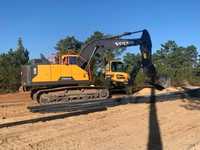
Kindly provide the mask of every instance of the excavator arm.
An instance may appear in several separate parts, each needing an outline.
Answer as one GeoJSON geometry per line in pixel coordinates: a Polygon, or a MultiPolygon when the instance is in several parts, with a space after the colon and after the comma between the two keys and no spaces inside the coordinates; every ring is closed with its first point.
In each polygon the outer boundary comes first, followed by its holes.
{"type": "Polygon", "coordinates": [[[141,62],[135,66],[134,65],[130,76],[129,85],[133,84],[136,76],[140,68],[142,68],[144,73],[145,74],[149,77],[153,87],[157,76],[156,70],[152,62],[151,56],[152,46],[151,38],[149,33],[146,29],[141,31],[131,32],[127,32],[120,35],[114,36],[108,38],[104,38],[96,40],[94,40],[85,45],[82,49],[80,53],[80,67],[84,69],[87,69],[91,62],[91,60],[95,55],[97,53],[101,53],[102,50],[111,50],[119,48],[134,46],[138,46],[140,47],[141,57],[141,62]],[[137,33],[142,33],[140,38],[130,39],[126,39],[122,38],[122,37],[134,34],[136,34],[137,33]]]}
{"type": "Polygon", "coordinates": [[[85,45],[81,50],[80,54],[81,60],[80,64],[83,69],[85,65],[83,64],[90,64],[90,61],[95,54],[95,53],[99,53],[103,50],[111,50],[119,48],[134,46],[140,46],[140,50],[142,54],[142,60],[146,59],[150,59],[151,55],[151,46],[152,48],[151,40],[150,36],[147,30],[141,30],[143,31],[131,32],[127,32],[120,35],[114,36],[107,38],[97,39],[99,40],[94,40],[85,45]],[[141,38],[133,39],[123,39],[122,37],[138,33],[139,33],[142,32],[142,34],[141,38]]]}

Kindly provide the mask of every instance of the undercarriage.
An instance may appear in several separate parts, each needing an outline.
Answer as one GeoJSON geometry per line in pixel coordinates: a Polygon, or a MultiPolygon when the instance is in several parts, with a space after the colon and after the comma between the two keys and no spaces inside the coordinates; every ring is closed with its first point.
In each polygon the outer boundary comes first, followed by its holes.
{"type": "Polygon", "coordinates": [[[40,105],[62,103],[68,103],[76,101],[93,100],[100,100],[105,99],[109,97],[109,90],[103,87],[89,86],[70,86],[72,87],[67,86],[67,87],[50,88],[42,89],[36,89],[31,91],[32,93],[31,92],[32,99],[37,101],[40,105]]]}

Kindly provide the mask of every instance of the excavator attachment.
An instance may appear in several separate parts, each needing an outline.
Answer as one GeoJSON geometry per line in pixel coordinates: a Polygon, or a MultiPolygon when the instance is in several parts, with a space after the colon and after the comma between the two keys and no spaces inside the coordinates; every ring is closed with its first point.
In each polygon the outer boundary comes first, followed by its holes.
{"type": "MultiPolygon", "coordinates": [[[[129,86],[135,85],[134,84],[134,83],[136,76],[140,69],[142,69],[144,74],[148,77],[148,81],[145,81],[145,86],[154,88],[158,90],[162,90],[165,88],[160,84],[159,83],[156,69],[153,63],[152,62],[152,45],[151,38],[148,31],[147,30],[143,30],[141,31],[136,32],[132,32],[133,34],[137,33],[142,32],[142,34],[140,40],[136,39],[138,40],[138,44],[140,47],[141,57],[141,61],[140,61],[132,67],[132,70],[130,75],[129,86]]],[[[129,35],[131,34],[130,32],[129,35]]]]}
{"type": "Polygon", "coordinates": [[[140,69],[142,69],[144,74],[149,78],[149,79],[148,83],[158,89],[162,89],[165,88],[158,84],[157,80],[157,73],[155,68],[152,62],[152,45],[151,38],[149,33],[146,29],[134,32],[126,32],[122,34],[110,37],[92,41],[84,46],[81,51],[80,54],[80,58],[85,58],[80,60],[80,64],[79,64],[81,68],[86,69],[89,65],[93,56],[97,53],[101,53],[102,50],[111,50],[113,49],[126,47],[133,46],[138,46],[140,47],[141,57],[141,61],[136,65],[134,65],[130,75],[129,86],[134,86],[134,83],[136,76],[140,69]],[[135,34],[139,34],[137,33],[142,33],[141,37],[139,38],[129,39],[125,39],[121,37],[132,35],[135,34]]]}

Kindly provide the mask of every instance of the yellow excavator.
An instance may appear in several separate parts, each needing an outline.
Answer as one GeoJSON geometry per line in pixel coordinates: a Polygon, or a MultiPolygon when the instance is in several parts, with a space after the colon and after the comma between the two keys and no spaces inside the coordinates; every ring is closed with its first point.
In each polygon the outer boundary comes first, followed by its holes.
{"type": "MultiPolygon", "coordinates": [[[[27,65],[22,67],[22,84],[23,88],[27,90],[31,90],[31,95],[32,99],[37,101],[40,105],[59,103],[68,103],[76,101],[93,100],[100,100],[108,98],[110,96],[110,92],[108,87],[104,86],[95,85],[93,79],[91,71],[91,64],[92,60],[97,53],[100,53],[106,50],[112,50],[118,48],[122,48],[130,46],[140,46],[141,57],[141,61],[139,65],[139,68],[142,68],[144,73],[149,77],[149,84],[157,88],[158,89],[162,89],[162,86],[158,85],[156,80],[157,76],[156,71],[151,59],[151,49],[152,45],[150,36],[147,30],[140,30],[142,31],[131,32],[127,32],[120,35],[100,39],[92,41],[87,44],[83,46],[79,54],[73,53],[62,55],[58,64],[35,64],[27,65]],[[138,33],[142,33],[140,38],[136,38],[126,39],[121,37],[132,35],[138,33]]],[[[131,86],[134,84],[134,80],[138,72],[138,67],[134,67],[130,75],[129,75],[122,70],[122,62],[112,60],[106,67],[105,78],[110,78],[113,85],[117,86],[121,86],[121,84],[131,86]]]]}
{"type": "Polygon", "coordinates": [[[126,72],[126,68],[123,62],[119,60],[111,60],[106,64],[103,74],[104,72],[104,78],[107,83],[108,81],[110,91],[125,91],[126,93],[126,88],[128,85],[129,78],[130,78],[128,73],[126,72]]]}

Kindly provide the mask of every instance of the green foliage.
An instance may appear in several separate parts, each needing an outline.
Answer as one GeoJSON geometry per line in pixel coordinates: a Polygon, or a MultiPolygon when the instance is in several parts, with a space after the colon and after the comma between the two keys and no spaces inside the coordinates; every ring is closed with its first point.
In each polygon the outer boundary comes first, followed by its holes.
{"type": "Polygon", "coordinates": [[[81,47],[83,43],[78,40],[73,36],[67,36],[67,37],[58,41],[55,47],[55,49],[56,49],[58,53],[62,54],[71,49],[76,50],[80,50],[81,47]]]}
{"type": "Polygon", "coordinates": [[[22,65],[27,64],[27,63],[29,60],[29,53],[27,49],[25,47],[24,49],[23,43],[21,38],[19,38],[18,41],[16,51],[15,49],[16,57],[19,59],[15,60],[18,62],[15,62],[17,66],[22,65]]]}
{"type": "Polygon", "coordinates": [[[194,79],[199,77],[195,75],[194,74],[195,69],[196,71],[198,65],[197,60],[198,55],[197,50],[197,48],[193,45],[192,45],[185,47],[178,46],[174,41],[169,41],[164,44],[162,44],[160,49],[156,51],[157,52],[153,55],[154,63],[156,66],[157,70],[160,75],[164,75],[170,77],[173,85],[183,85],[185,81],[186,82],[193,83],[194,79]]]}
{"type": "Polygon", "coordinates": [[[1,54],[0,57],[0,92],[12,92],[18,90],[20,86],[21,80],[20,74],[21,72],[21,65],[27,64],[29,60],[29,55],[28,50],[24,48],[23,43],[21,38],[19,38],[16,50],[11,49],[6,53],[1,54]]]}
{"type": "Polygon", "coordinates": [[[198,55],[197,64],[196,68],[194,72],[194,73],[196,76],[200,76],[200,55],[198,55]]]}
{"type": "Polygon", "coordinates": [[[86,39],[85,44],[86,44],[94,40],[96,40],[100,39],[104,37],[106,37],[106,35],[104,35],[104,33],[97,31],[95,31],[91,36],[86,39]]]}
{"type": "Polygon", "coordinates": [[[123,60],[125,64],[127,67],[127,72],[130,73],[133,68],[133,66],[137,65],[140,60],[141,56],[140,58],[140,54],[127,53],[123,56],[123,60]]]}
{"type": "MultiPolygon", "coordinates": [[[[141,60],[141,55],[138,53],[139,54],[127,53],[123,56],[123,60],[125,64],[127,67],[127,72],[130,74],[134,66],[135,67],[141,67],[139,66],[138,66],[138,62],[142,61],[141,60]]],[[[142,70],[140,70],[137,75],[134,82],[134,87],[139,87],[143,86],[145,78],[144,73],[143,75],[142,70]]]]}
{"type": "MultiPolygon", "coordinates": [[[[186,47],[178,46],[175,41],[167,41],[166,43],[162,44],[160,49],[156,51],[157,52],[153,54],[153,61],[157,70],[159,76],[163,76],[168,77],[172,80],[172,85],[179,86],[184,85],[182,84],[188,83],[194,85],[200,84],[200,56],[198,56],[197,48],[193,45],[188,46],[186,47]]],[[[123,58],[124,61],[127,66],[127,72],[131,72],[132,68],[135,64],[136,65],[139,60],[140,62],[140,56],[139,54],[135,54],[127,53],[123,58]]],[[[144,76],[140,71],[137,76],[135,80],[135,85],[138,86],[142,85],[144,81],[145,77],[144,76]]]]}
{"type": "Polygon", "coordinates": [[[143,74],[142,70],[140,70],[137,75],[135,79],[134,88],[138,87],[142,87],[144,84],[145,79],[145,75],[143,74]]]}

